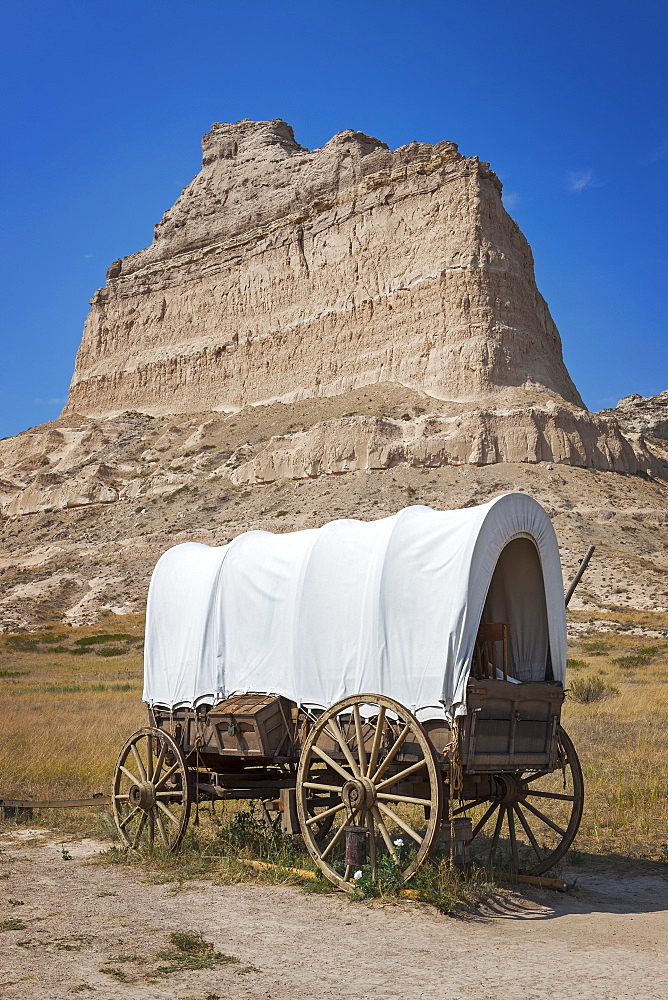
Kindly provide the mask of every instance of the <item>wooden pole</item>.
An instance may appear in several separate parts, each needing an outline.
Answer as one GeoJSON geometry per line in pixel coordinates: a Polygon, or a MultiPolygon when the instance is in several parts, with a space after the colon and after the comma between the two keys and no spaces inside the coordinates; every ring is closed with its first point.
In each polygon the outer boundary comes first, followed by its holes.
{"type": "Polygon", "coordinates": [[[579,582],[582,577],[595,550],[595,546],[591,544],[588,548],[584,557],[581,561],[578,569],[569,587],[565,597],[566,608],[579,582]]]}

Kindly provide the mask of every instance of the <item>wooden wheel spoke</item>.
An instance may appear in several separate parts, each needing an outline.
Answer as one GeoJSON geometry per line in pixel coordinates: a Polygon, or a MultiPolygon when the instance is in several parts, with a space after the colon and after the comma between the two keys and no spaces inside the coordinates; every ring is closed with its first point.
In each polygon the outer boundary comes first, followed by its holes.
{"type": "Polygon", "coordinates": [[[415,831],[390,808],[382,802],[379,801],[377,804],[380,811],[388,817],[419,845],[423,843],[423,838],[418,835],[415,831]]]}
{"type": "Polygon", "coordinates": [[[340,746],[352,771],[355,778],[359,778],[360,774],[360,770],[357,763],[354,759],[350,747],[341,730],[336,719],[332,718],[329,722],[333,729],[336,739],[340,746]]]}
{"type": "Polygon", "coordinates": [[[175,825],[179,826],[180,822],[179,820],[163,802],[159,800],[156,800],[156,805],[175,825]]]}
{"type": "Polygon", "coordinates": [[[330,767],[347,781],[351,780],[353,776],[337,763],[324,751],[315,744],[312,747],[312,752],[316,754],[330,767]]]}
{"type": "Polygon", "coordinates": [[[482,817],[473,829],[471,839],[474,839],[487,822],[488,820],[499,805],[498,801],[493,801],[482,817]]]}
{"type": "Polygon", "coordinates": [[[427,766],[427,761],[423,759],[421,760],[390,777],[385,779],[381,782],[376,784],[377,791],[401,781],[405,778],[414,773],[422,768],[427,766]]]}
{"type": "Polygon", "coordinates": [[[146,813],[142,812],[139,824],[136,831],[132,841],[132,848],[136,849],[138,845],[146,823],[146,813]]]}
{"type": "Polygon", "coordinates": [[[350,878],[352,873],[352,866],[348,864],[349,865],[346,865],[343,878],[344,878],[344,881],[349,881],[350,878]]]}
{"type": "Polygon", "coordinates": [[[141,781],[134,776],[122,763],[119,768],[132,783],[136,785],[141,784],[141,781]]]}
{"type": "Polygon", "coordinates": [[[517,872],[519,868],[519,864],[514,817],[514,813],[511,807],[506,809],[509,834],[514,871],[517,872]]]}
{"type": "Polygon", "coordinates": [[[153,745],[153,736],[149,735],[147,738],[147,764],[146,771],[148,781],[153,781],[154,766],[153,755],[154,746],[153,745]]]}
{"type": "Polygon", "coordinates": [[[163,742],[161,747],[159,756],[155,766],[152,780],[156,785],[159,781],[167,751],[167,743],[163,742]]]}
{"type": "Polygon", "coordinates": [[[136,815],[140,811],[138,805],[131,810],[131,811],[119,824],[120,829],[124,829],[136,815]]]}
{"type": "Polygon", "coordinates": [[[452,811],[451,815],[456,816],[470,809],[488,800],[485,798],[480,798],[467,803],[464,805],[452,811]]]}
{"type": "Polygon", "coordinates": [[[376,864],[376,853],[375,832],[374,819],[371,810],[367,810],[365,817],[365,823],[369,832],[368,842],[369,854],[369,860],[371,872],[371,877],[375,880],[377,867],[376,864]]]}
{"type": "Polygon", "coordinates": [[[575,801],[575,796],[566,794],[527,789],[523,794],[526,795],[548,799],[567,801],[571,802],[575,801]]]}
{"type": "Polygon", "coordinates": [[[316,815],[309,817],[306,821],[306,826],[311,826],[337,813],[346,807],[344,803],[340,803],[316,815]]]}
{"type": "Polygon", "coordinates": [[[150,809],[147,815],[148,817],[148,831],[149,847],[152,849],[154,843],[155,835],[154,809],[150,809]]]}
{"type": "Polygon", "coordinates": [[[160,811],[156,810],[155,814],[155,818],[158,829],[163,843],[165,847],[169,848],[169,840],[165,829],[163,820],[160,811]]]}
{"type": "Polygon", "coordinates": [[[514,810],[518,817],[535,853],[540,861],[542,861],[543,857],[533,832],[526,818],[521,811],[518,805],[514,804],[514,810]]]}
{"type": "Polygon", "coordinates": [[[378,792],[375,797],[379,800],[394,802],[398,802],[410,804],[421,805],[428,807],[432,806],[432,800],[428,799],[403,795],[398,794],[394,795],[392,793],[378,792]]]}
{"type": "Polygon", "coordinates": [[[495,856],[499,838],[503,822],[507,807],[506,805],[500,805],[494,832],[490,849],[490,864],[492,864],[495,856]]]}
{"type": "Polygon", "coordinates": [[[367,760],[363,734],[362,723],[359,706],[356,702],[353,706],[353,712],[357,745],[357,752],[359,760],[359,774],[363,777],[367,777],[367,760]]]}
{"type": "Polygon", "coordinates": [[[321,783],[305,781],[302,786],[307,789],[338,793],[342,791],[342,786],[336,786],[323,784],[321,783]]]}
{"type": "Polygon", "coordinates": [[[566,831],[559,826],[553,821],[530,803],[523,799],[522,803],[526,809],[533,813],[536,817],[540,819],[554,831],[564,837],[566,836],[566,831]]]}
{"type": "Polygon", "coordinates": [[[146,771],[142,760],[135,744],[133,743],[131,746],[131,750],[141,777],[141,782],[146,782],[147,778],[146,771]]]}
{"type": "Polygon", "coordinates": [[[160,789],[169,779],[174,774],[181,769],[181,765],[178,761],[170,767],[160,779],[159,781],[154,783],[156,789],[160,789]]]}
{"type": "Polygon", "coordinates": [[[380,706],[376,722],[376,727],[370,756],[368,764],[367,775],[373,774],[377,764],[380,747],[385,727],[385,721],[386,711],[385,706],[380,706]]]}
{"type": "MultiPolygon", "coordinates": [[[[345,824],[342,824],[338,829],[327,846],[320,855],[321,859],[324,860],[343,837],[345,833],[345,824]]],[[[351,819],[354,817],[355,813],[352,814],[351,819]]]]}
{"type": "Polygon", "coordinates": [[[399,859],[386,826],[380,813],[380,811],[375,804],[372,808],[373,816],[388,851],[397,865],[399,863],[399,859]]]}
{"type": "Polygon", "coordinates": [[[405,724],[387,755],[377,769],[371,780],[377,785],[380,778],[398,752],[405,741],[411,728],[410,723],[405,724]]]}
{"type": "Polygon", "coordinates": [[[531,775],[522,777],[523,784],[531,783],[542,778],[551,773],[551,772],[543,770],[531,775]]]}

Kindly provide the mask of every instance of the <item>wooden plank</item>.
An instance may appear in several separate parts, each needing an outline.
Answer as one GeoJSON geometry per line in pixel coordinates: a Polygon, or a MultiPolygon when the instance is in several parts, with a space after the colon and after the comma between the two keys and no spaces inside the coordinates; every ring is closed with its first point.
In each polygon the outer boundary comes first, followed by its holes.
{"type": "Polygon", "coordinates": [[[111,796],[101,794],[88,798],[65,800],[30,800],[0,799],[0,809],[5,808],[28,808],[32,809],[37,808],[82,808],[111,803],[111,796]]]}

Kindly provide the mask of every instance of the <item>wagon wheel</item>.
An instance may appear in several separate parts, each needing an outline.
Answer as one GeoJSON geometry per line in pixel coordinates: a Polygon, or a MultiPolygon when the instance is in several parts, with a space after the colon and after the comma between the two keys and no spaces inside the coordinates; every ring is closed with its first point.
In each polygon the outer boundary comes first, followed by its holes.
{"type": "Polygon", "coordinates": [[[393,861],[402,880],[410,878],[429,855],[438,836],[442,816],[443,788],[438,759],[425,731],[413,714],[393,699],[373,694],[359,694],[341,700],[320,716],[304,743],[297,776],[297,806],[301,831],[308,851],[325,875],[346,891],[353,891],[358,864],[345,864],[347,827],[354,826],[362,838],[371,876],[375,879],[381,860],[393,861]],[[332,826],[327,830],[323,824],[331,818],[332,826]]]}
{"type": "Polygon", "coordinates": [[[580,825],[584,799],[584,786],[581,766],[572,741],[561,727],[558,732],[558,751],[555,772],[525,771],[493,775],[495,795],[467,802],[452,812],[454,816],[470,815],[473,824],[470,848],[472,860],[486,867],[495,867],[525,874],[538,875],[547,871],[561,859],[572,844],[580,825]]]}
{"type": "Polygon", "coordinates": [[[188,771],[181,748],[168,733],[156,728],[143,728],[127,740],[120,753],[113,778],[112,804],[114,817],[120,838],[125,847],[151,850],[156,842],[172,852],[177,849],[184,835],[188,822],[192,798],[188,778],[188,771]]]}

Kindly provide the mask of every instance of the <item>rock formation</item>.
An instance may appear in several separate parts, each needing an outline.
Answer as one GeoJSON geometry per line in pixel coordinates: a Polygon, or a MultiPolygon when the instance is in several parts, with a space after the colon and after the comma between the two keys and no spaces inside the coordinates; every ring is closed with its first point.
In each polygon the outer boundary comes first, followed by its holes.
{"type": "Polygon", "coordinates": [[[570,408],[548,399],[536,403],[481,410],[451,407],[451,413],[426,415],[409,420],[356,416],[322,422],[302,432],[272,437],[257,455],[242,462],[231,475],[232,482],[254,484],[285,478],[301,479],[326,474],[363,470],[386,469],[403,463],[418,468],[435,468],[441,466],[481,466],[499,463],[556,463],[612,471],[650,474],[660,469],[660,465],[640,441],[624,438],[615,420],[597,420],[585,411],[570,408]]]}
{"type": "Polygon", "coordinates": [[[512,387],[547,393],[582,407],[582,402],[563,364],[559,334],[536,287],[530,246],[502,205],[500,182],[487,163],[460,155],[453,142],[411,143],[394,151],[378,140],[349,129],[334,136],[323,148],[310,151],[299,146],[285,121],[215,124],[203,140],[203,168],[156,227],[151,247],[110,265],[106,287],[95,294],[77,359],[67,410],[100,417],[134,409],[152,414],[234,409],[262,402],[336,395],[363,386],[392,381],[448,401],[479,402],[512,387]]]}
{"type": "Polygon", "coordinates": [[[668,389],[654,396],[643,397],[638,394],[633,394],[621,399],[615,408],[601,411],[598,416],[615,418],[624,431],[668,440],[668,389]]]}

